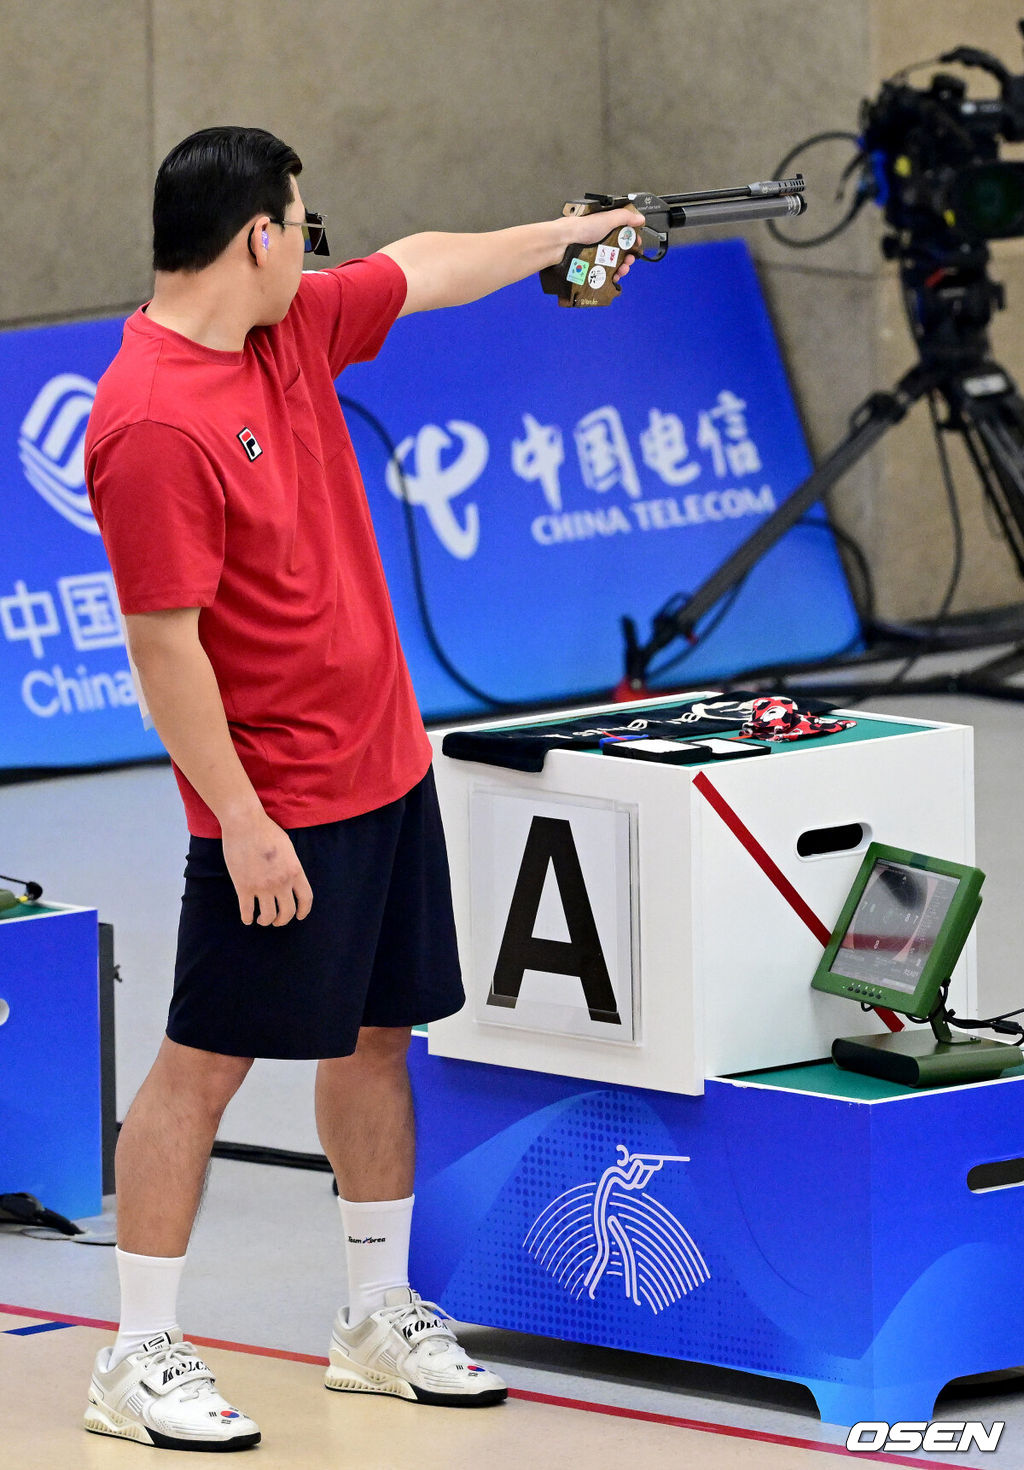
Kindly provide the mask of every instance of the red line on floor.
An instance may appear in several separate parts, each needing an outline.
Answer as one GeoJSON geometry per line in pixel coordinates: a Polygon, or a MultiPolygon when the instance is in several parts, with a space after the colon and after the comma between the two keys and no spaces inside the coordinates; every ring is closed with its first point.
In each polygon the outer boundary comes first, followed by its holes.
{"type": "Polygon", "coordinates": [[[949,1470],[948,1464],[869,1451],[849,1451],[844,1446],[734,1426],[724,1425],[626,1408],[552,1396],[524,1390],[510,1390],[510,1397],[611,1416],[662,1424],[703,1432],[817,1451],[863,1461],[873,1461],[885,1464],[916,1467],[920,1470],[949,1470]]]}
{"type": "MultiPolygon", "coordinates": [[[[849,1451],[844,1446],[738,1427],[549,1395],[526,1390],[509,1389],[509,1396],[513,1399],[645,1422],[655,1423],[707,1433],[816,1451],[858,1460],[911,1467],[915,1470],[949,1470],[949,1464],[870,1451],[849,1451]]],[[[188,1340],[195,1344],[271,1358],[325,1366],[329,1360],[325,1357],[190,1335],[188,1340]]],[[[116,1332],[118,1324],[110,1321],[36,1310],[0,1303],[0,1313],[98,1328],[116,1332]]]]}
{"type": "MultiPolygon", "coordinates": [[[[249,1345],[230,1341],[194,1336],[190,1336],[188,1340],[198,1345],[261,1356],[322,1366],[327,1366],[328,1357],[295,1353],[290,1351],[249,1345]]],[[[117,1332],[117,1322],[70,1315],[65,1313],[46,1312],[0,1303],[0,1313],[29,1317],[51,1321],[56,1321],[117,1332]]]]}

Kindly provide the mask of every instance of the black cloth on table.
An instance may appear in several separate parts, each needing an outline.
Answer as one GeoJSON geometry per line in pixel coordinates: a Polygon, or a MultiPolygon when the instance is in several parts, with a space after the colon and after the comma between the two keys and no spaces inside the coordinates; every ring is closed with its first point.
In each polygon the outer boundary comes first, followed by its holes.
{"type": "MultiPolygon", "coordinates": [[[[485,729],[454,730],[443,736],[442,749],[444,756],[530,772],[541,772],[547,752],[554,749],[586,751],[598,749],[603,737],[634,734],[662,738],[699,738],[739,729],[749,717],[754,701],[765,698],[765,691],[712,691],[674,697],[663,704],[640,709],[628,702],[599,714],[542,723],[485,729]]],[[[801,698],[799,707],[804,713],[823,714],[836,708],[835,703],[820,699],[801,698]]]]}

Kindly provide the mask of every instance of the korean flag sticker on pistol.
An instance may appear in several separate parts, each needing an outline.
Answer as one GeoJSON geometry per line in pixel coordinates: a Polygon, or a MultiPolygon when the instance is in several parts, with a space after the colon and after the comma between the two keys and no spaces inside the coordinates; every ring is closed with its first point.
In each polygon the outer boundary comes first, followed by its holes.
{"type": "Polygon", "coordinates": [[[573,284],[581,284],[587,277],[588,266],[586,261],[578,257],[573,259],[567,272],[567,280],[573,284]]]}

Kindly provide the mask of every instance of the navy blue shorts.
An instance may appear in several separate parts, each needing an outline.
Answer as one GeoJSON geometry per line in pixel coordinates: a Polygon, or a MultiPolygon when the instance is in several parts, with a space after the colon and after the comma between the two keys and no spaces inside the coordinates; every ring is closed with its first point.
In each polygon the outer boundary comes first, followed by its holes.
{"type": "Polygon", "coordinates": [[[453,1014],[465,1003],[454,928],[446,849],[431,770],[420,784],[397,802],[351,819],[288,831],[314,894],[310,915],[279,928],[243,924],[219,839],[192,837],[186,866],[174,986],[166,1034],[178,1044],[233,1056],[303,1059],[343,1056],[353,1053],[361,1026],[406,1027],[453,1014]]]}

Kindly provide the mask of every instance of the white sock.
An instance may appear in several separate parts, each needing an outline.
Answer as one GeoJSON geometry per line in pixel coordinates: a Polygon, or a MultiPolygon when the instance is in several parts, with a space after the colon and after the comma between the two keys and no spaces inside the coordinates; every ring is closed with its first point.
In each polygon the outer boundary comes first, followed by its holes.
{"type": "Polygon", "coordinates": [[[111,1369],[151,1338],[177,1329],[177,1295],[187,1256],[169,1258],[138,1255],[115,1248],[121,1291],[121,1312],[119,1329],[109,1363],[111,1369]]]}
{"type": "Polygon", "coordinates": [[[405,1199],[377,1202],[352,1202],[338,1197],[344,1233],[349,1296],[347,1320],[353,1326],[384,1305],[387,1291],[409,1285],[408,1270],[409,1244],[414,1195],[405,1199]]]}

